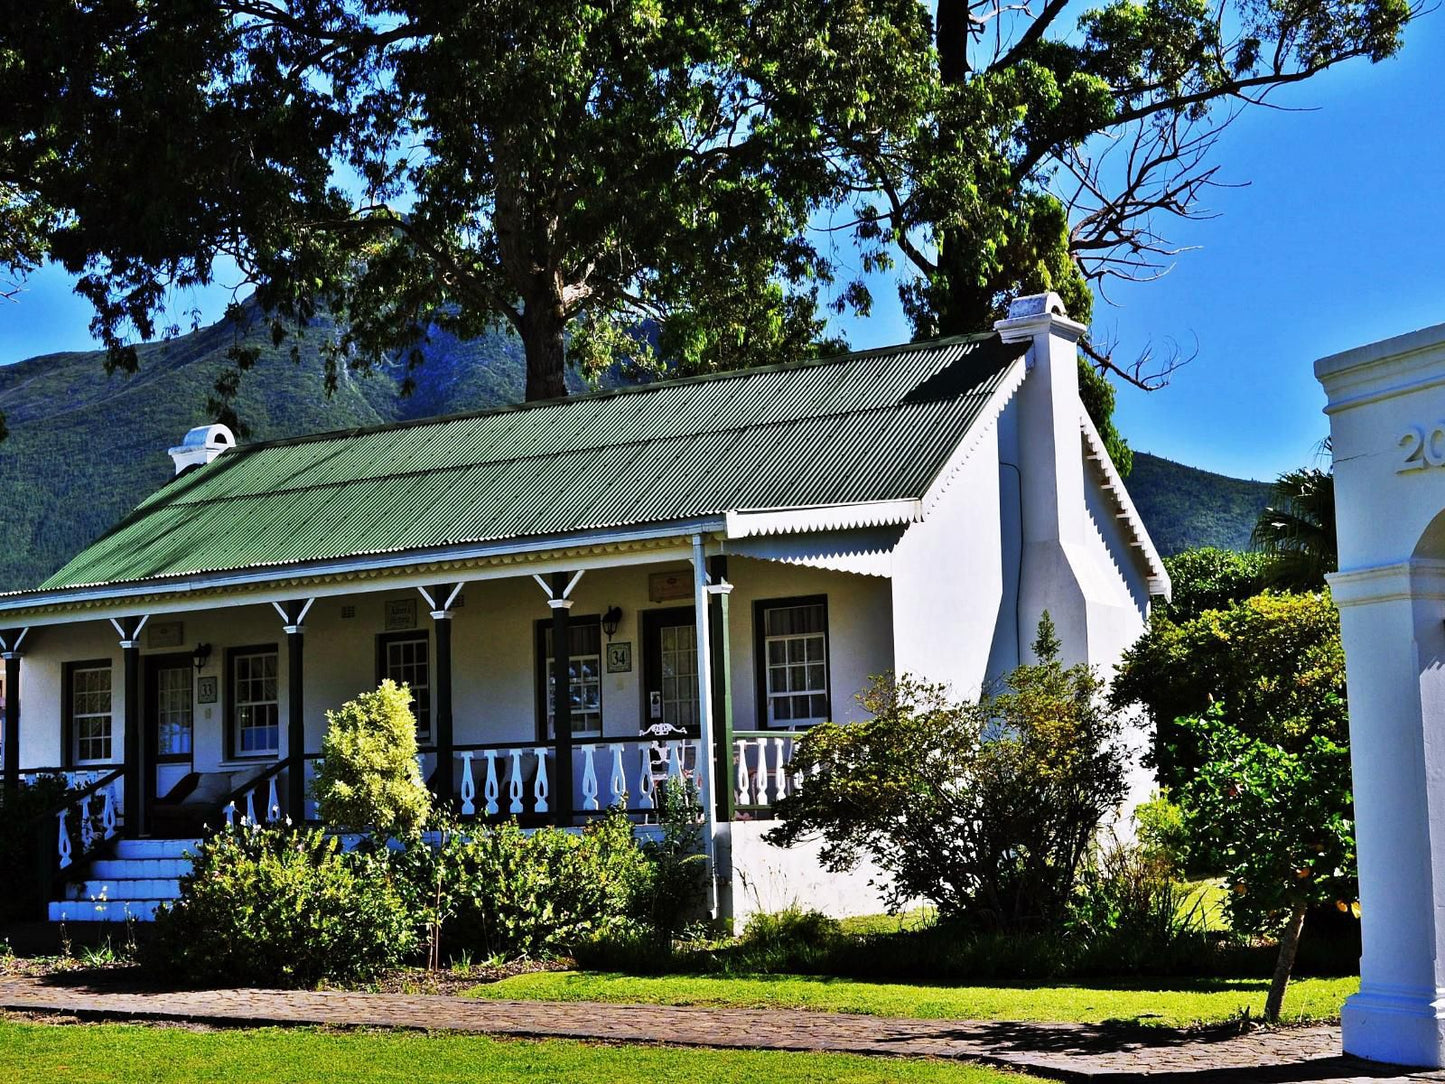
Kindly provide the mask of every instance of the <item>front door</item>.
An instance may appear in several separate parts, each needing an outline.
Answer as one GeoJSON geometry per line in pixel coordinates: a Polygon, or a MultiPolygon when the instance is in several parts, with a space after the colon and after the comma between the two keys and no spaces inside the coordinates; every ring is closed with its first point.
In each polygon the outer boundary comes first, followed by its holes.
{"type": "Polygon", "coordinates": [[[146,771],[152,782],[154,796],[161,799],[192,770],[194,711],[194,669],[190,654],[147,656],[145,679],[146,771]]]}
{"type": "Polygon", "coordinates": [[[697,634],[693,607],[643,611],[644,660],[643,665],[643,728],[663,722],[685,729],[694,736],[698,733],[699,719],[698,703],[697,634]]]}

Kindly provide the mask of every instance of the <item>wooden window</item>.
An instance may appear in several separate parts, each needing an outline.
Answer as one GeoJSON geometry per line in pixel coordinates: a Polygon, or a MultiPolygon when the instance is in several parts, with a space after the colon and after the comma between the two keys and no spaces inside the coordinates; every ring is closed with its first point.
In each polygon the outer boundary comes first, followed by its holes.
{"type": "Polygon", "coordinates": [[[831,715],[829,684],[828,645],[828,621],[826,596],[759,601],[755,605],[755,656],[758,673],[759,726],[792,728],[826,721],[831,715]]]}
{"type": "Polygon", "coordinates": [[[111,762],[113,753],[112,667],[109,661],[68,664],[67,668],[65,717],[68,735],[67,753],[71,763],[78,765],[111,762]]]}
{"type": "Polygon", "coordinates": [[[424,631],[413,632],[385,634],[378,637],[377,669],[377,682],[389,678],[398,684],[408,686],[413,698],[412,710],[417,722],[417,740],[428,744],[432,738],[430,719],[430,659],[428,634],[424,631]]]}
{"type": "Polygon", "coordinates": [[[278,653],[274,644],[261,647],[238,648],[228,651],[228,674],[232,755],[239,758],[274,757],[279,751],[278,653]]]}
{"type": "MultiPolygon", "coordinates": [[[[602,732],[602,637],[599,615],[572,618],[569,625],[570,660],[569,679],[572,732],[574,736],[600,736],[602,732]]],[[[539,622],[539,660],[538,688],[542,717],[545,721],[545,741],[555,735],[553,689],[555,680],[551,622],[539,622]]]]}
{"type": "Polygon", "coordinates": [[[187,660],[183,665],[158,667],[153,670],[156,730],[156,754],[161,757],[186,758],[192,753],[193,711],[193,674],[191,662],[187,660]]]}

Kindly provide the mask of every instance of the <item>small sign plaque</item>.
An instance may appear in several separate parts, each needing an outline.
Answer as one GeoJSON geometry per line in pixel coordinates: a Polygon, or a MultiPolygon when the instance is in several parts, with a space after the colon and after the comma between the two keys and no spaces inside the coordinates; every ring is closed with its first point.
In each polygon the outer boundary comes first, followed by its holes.
{"type": "Polygon", "coordinates": [[[607,673],[630,673],[632,669],[632,646],[630,642],[615,642],[607,645],[607,673]]]}
{"type": "Polygon", "coordinates": [[[146,643],[149,648],[168,648],[181,646],[184,641],[184,625],[182,621],[171,621],[155,622],[147,622],[146,629],[146,643]]]}
{"type": "Polygon", "coordinates": [[[680,570],[678,571],[653,573],[649,575],[649,597],[654,602],[691,598],[693,591],[692,575],[690,571],[680,570]]]}
{"type": "Polygon", "coordinates": [[[216,676],[203,676],[198,679],[197,686],[198,701],[202,704],[214,704],[217,700],[217,690],[218,682],[216,676]]]}
{"type": "Polygon", "coordinates": [[[389,632],[414,629],[417,625],[417,604],[415,599],[396,599],[385,602],[385,609],[384,630],[389,632]]]}

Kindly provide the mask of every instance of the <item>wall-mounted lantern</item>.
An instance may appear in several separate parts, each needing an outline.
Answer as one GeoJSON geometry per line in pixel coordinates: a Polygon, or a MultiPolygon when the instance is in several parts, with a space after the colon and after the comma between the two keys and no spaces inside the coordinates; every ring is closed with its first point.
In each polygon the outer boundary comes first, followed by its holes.
{"type": "Polygon", "coordinates": [[[602,617],[602,629],[610,642],[617,631],[623,616],[623,611],[617,605],[610,605],[602,617]]]}
{"type": "Polygon", "coordinates": [[[198,672],[204,668],[212,653],[212,646],[208,643],[198,643],[193,650],[192,657],[195,668],[198,672]]]}

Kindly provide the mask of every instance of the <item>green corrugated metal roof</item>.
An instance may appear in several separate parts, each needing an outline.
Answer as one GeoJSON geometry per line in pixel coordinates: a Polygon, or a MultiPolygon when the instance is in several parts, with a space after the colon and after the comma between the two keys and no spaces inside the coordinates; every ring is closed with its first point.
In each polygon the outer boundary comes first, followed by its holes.
{"type": "Polygon", "coordinates": [[[921,497],[1027,345],[1005,343],[991,335],[903,346],[830,359],[671,382],[457,417],[242,446],[174,479],[48,580],[42,589],[61,589],[529,537],[550,537],[588,530],[677,521],[741,510],[838,505],[921,497]]]}

